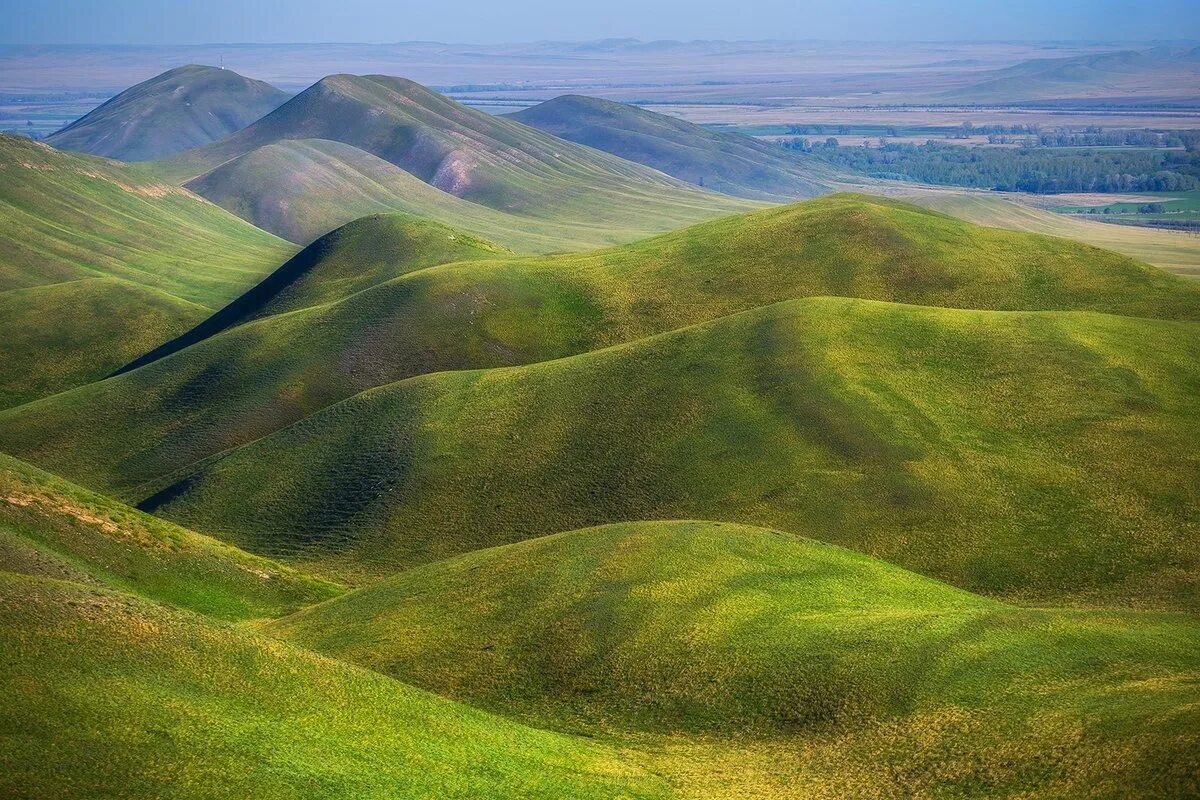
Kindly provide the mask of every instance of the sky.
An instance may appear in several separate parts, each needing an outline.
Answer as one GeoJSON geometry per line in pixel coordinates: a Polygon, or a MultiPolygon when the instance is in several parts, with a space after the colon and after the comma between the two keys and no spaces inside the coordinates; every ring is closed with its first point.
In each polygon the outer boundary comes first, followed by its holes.
{"type": "Polygon", "coordinates": [[[391,42],[419,40],[464,43],[524,42],[542,40],[575,41],[614,37],[653,39],[1011,40],[1165,40],[1200,39],[1200,0],[1156,0],[1152,3],[1106,0],[813,0],[429,0],[288,0],[0,0],[0,44],[157,44],[323,42],[391,42]]]}

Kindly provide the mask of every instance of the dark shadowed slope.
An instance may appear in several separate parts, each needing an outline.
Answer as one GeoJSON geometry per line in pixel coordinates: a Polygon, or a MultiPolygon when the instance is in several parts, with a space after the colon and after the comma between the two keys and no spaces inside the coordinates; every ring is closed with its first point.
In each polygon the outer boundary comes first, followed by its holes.
{"type": "Polygon", "coordinates": [[[279,106],[289,95],[263,82],[246,78],[232,71],[209,66],[188,65],[170,70],[126,90],[48,138],[55,147],[128,161],[141,161],[160,158],[215,141],[246,126],[279,106]]]}
{"type": "Polygon", "coordinates": [[[717,132],[689,122],[617,102],[576,95],[565,95],[507,116],[548,133],[649,166],[687,182],[735,196],[774,201],[812,197],[830,190],[824,182],[833,176],[830,167],[816,159],[736,134],[717,132]]]}
{"type": "Polygon", "coordinates": [[[354,146],[386,160],[445,192],[501,211],[560,222],[576,222],[634,232],[659,231],[748,208],[747,203],[690,186],[644,166],[550,136],[532,128],[464,106],[408,80],[384,76],[335,75],[323,79],[259,121],[214,144],[178,155],[155,167],[182,183],[258,148],[290,139],[326,139],[354,146]]]}
{"type": "Polygon", "coordinates": [[[643,227],[635,222],[619,229],[585,220],[561,222],[511,214],[459,198],[426,183],[402,169],[357,147],[325,139],[282,140],[241,155],[188,182],[186,187],[264,229],[302,245],[335,228],[362,216],[382,212],[401,212],[432,219],[495,241],[516,251],[533,253],[568,251],[621,243],[657,232],[657,225],[643,227]]]}
{"type": "MultiPolygon", "coordinates": [[[[521,364],[576,354],[796,297],[837,295],[931,305],[1003,309],[1079,309],[1169,318],[1200,319],[1200,285],[1115,254],[1063,240],[978,227],[902,203],[840,194],[791,206],[711,222],[631,245],[592,253],[542,258],[503,258],[444,265],[410,272],[383,251],[366,257],[372,275],[401,275],[339,301],[254,320],[119,377],[0,414],[0,448],[78,481],[138,501],[146,496],[139,487],[202,458],[257,438],[363,389],[429,372],[521,364]]],[[[354,247],[333,253],[339,263],[354,266],[354,247]]],[[[363,225],[387,226],[385,217],[363,225]]],[[[319,264],[309,274],[326,274],[319,264]]]]}
{"type": "Polygon", "coordinates": [[[933,308],[839,298],[813,298],[782,303],[621,346],[524,367],[426,375],[362,393],[278,432],[198,465],[144,505],[184,524],[216,532],[253,551],[296,559],[320,569],[386,574],[401,567],[484,547],[592,524],[636,519],[721,519],[768,526],[858,549],[970,590],[1035,602],[1113,602],[1200,609],[1200,536],[1193,510],[1200,506],[1200,456],[1191,445],[1200,435],[1200,340],[1196,324],[1077,312],[999,312],[933,308]]]}
{"type": "Polygon", "coordinates": [[[293,247],[182,189],[152,179],[141,171],[91,157],[64,153],[24,138],[0,135],[0,340],[6,345],[0,363],[0,406],[13,405],[98,379],[132,358],[192,327],[213,309],[237,296],[289,256],[293,247]]]}

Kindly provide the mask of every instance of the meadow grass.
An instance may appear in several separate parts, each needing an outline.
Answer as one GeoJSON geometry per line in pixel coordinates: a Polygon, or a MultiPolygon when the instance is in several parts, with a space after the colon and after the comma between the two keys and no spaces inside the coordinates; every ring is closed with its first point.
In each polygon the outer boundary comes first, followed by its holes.
{"type": "Polygon", "coordinates": [[[392,274],[400,276],[334,302],[253,320],[122,376],[0,414],[0,448],[90,486],[137,501],[153,491],[140,488],[201,459],[261,437],[361,390],[425,373],[523,364],[582,353],[796,297],[838,295],[939,306],[1003,309],[1083,309],[1163,318],[1200,319],[1200,286],[1115,254],[1061,240],[982,228],[894,201],[839,194],[797,205],[718,220],[642,242],[593,253],[541,258],[492,258],[410,271],[410,251],[375,247],[367,235],[329,252],[330,262],[308,265],[309,284],[322,281],[329,266],[331,293],[314,295],[314,300],[336,296],[362,250],[364,283],[392,274]]]}

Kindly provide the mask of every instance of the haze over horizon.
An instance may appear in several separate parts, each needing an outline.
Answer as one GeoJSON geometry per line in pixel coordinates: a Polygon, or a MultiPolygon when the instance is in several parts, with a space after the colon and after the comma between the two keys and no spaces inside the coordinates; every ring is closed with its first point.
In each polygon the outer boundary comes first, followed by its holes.
{"type": "Polygon", "coordinates": [[[71,44],[120,44],[143,45],[226,43],[388,43],[422,41],[489,44],[548,40],[579,41],[625,37],[643,39],[959,41],[1042,40],[1176,41],[1200,38],[1200,14],[1188,0],[1169,0],[1156,4],[1156,14],[1130,14],[1127,4],[1113,1],[1085,3],[1074,0],[1019,0],[1006,4],[919,0],[899,5],[880,0],[867,0],[838,7],[784,0],[749,0],[732,19],[728,8],[668,0],[653,5],[627,0],[612,0],[603,7],[566,9],[547,0],[526,0],[504,4],[465,0],[450,12],[442,5],[355,0],[340,4],[336,17],[321,0],[297,0],[285,6],[216,0],[165,5],[149,0],[118,0],[100,5],[84,0],[63,0],[33,6],[5,0],[7,29],[0,41],[8,45],[71,44]]]}

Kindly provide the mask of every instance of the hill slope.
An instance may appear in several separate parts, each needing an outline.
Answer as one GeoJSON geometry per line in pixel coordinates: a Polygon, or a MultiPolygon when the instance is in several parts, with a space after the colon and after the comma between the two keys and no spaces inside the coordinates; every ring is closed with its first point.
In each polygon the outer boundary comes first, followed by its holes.
{"type": "Polygon", "coordinates": [[[0,794],[10,797],[310,798],[491,797],[600,800],[620,796],[640,799],[666,796],[662,781],[620,760],[612,747],[534,730],[430,695],[370,672],[334,662],[246,632],[123,596],[63,582],[0,573],[0,645],[7,661],[0,677],[0,762],[0,794]]]}
{"type": "Polygon", "coordinates": [[[154,180],[139,171],[94,158],[66,154],[24,138],[0,135],[0,328],[0,338],[10,346],[0,364],[0,405],[14,404],[99,379],[130,358],[190,328],[211,309],[237,296],[290,254],[291,246],[185,191],[154,180]]]}
{"type": "Polygon", "coordinates": [[[777,201],[811,197],[830,190],[823,180],[831,177],[831,169],[815,159],[760,142],[748,136],[717,132],[696,124],[621,103],[577,95],[565,95],[507,116],[537,129],[654,168],[679,179],[723,193],[753,199],[777,201]]]}
{"type": "Polygon", "coordinates": [[[189,469],[143,507],[229,538],[241,546],[336,572],[376,574],[492,545],[604,522],[669,518],[719,519],[763,525],[851,547],[972,591],[1034,602],[1109,602],[1192,609],[1200,607],[1200,543],[1192,510],[1200,506],[1200,461],[1190,444],[1200,436],[1200,346],[1196,325],[1071,312],[1031,313],[951,310],[835,298],[786,302],[606,350],[524,367],[427,375],[365,392],[275,433],[189,469]]]}
{"type": "Polygon", "coordinates": [[[242,128],[276,108],[288,98],[288,94],[263,82],[246,78],[232,71],[209,66],[188,65],[172,69],[128,89],[49,137],[47,141],[56,147],[126,161],[142,161],[160,158],[214,141],[242,128]]]}
{"type": "Polygon", "coordinates": [[[239,156],[188,182],[186,187],[265,230],[301,244],[362,216],[383,212],[401,212],[436,220],[525,252],[567,251],[623,242],[657,232],[657,227],[643,228],[635,224],[619,229],[586,220],[563,222],[510,214],[459,198],[426,183],[398,167],[357,147],[320,139],[282,140],[239,156]]]}
{"type": "Polygon", "coordinates": [[[280,615],[338,594],[338,587],[151,516],[67,482],[0,453],[0,570],[96,585],[103,585],[220,618],[237,619],[280,615]]]}
{"type": "Polygon", "coordinates": [[[1060,240],[980,228],[904,204],[852,196],[832,196],[802,204],[716,221],[613,250],[539,259],[505,259],[445,265],[406,274],[335,303],[252,321],[115,379],[0,414],[0,447],[73,479],[135,501],[152,492],[145,484],[205,457],[262,436],[363,389],[430,372],[522,364],[585,352],[795,297],[842,295],[920,304],[1005,309],[1081,309],[1193,319],[1200,317],[1200,286],[1117,255],[1060,240]]]}
{"type": "Polygon", "coordinates": [[[752,207],[746,202],[697,189],[651,169],[547,135],[526,126],[461,105],[408,80],[384,76],[335,75],[324,78],[259,121],[211,145],[175,156],[156,168],[185,182],[219,165],[264,146],[291,139],[326,139],[368,151],[449,194],[506,212],[559,223],[574,222],[626,232],[631,238],[752,207]]]}

